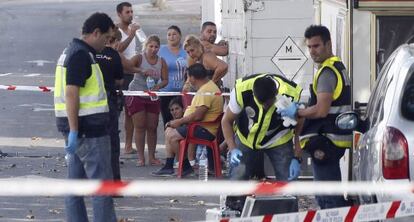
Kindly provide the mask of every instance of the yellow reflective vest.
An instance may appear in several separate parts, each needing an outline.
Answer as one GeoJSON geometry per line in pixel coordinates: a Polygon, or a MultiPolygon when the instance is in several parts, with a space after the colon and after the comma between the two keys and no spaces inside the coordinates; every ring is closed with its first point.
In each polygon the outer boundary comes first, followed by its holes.
{"type": "Polygon", "coordinates": [[[318,78],[325,68],[333,71],[337,78],[337,83],[333,93],[333,100],[327,117],[315,119],[306,119],[303,128],[300,138],[301,146],[303,149],[311,137],[318,135],[323,135],[327,137],[338,147],[343,148],[347,148],[351,147],[352,136],[352,132],[339,129],[335,124],[335,120],[338,115],[344,112],[350,111],[352,110],[351,103],[351,95],[349,78],[348,78],[344,64],[341,61],[339,57],[334,56],[327,59],[323,62],[315,75],[314,74],[313,82],[310,86],[310,94],[311,96],[308,105],[313,107],[317,102],[317,88],[318,78]]]}
{"type": "Polygon", "coordinates": [[[253,85],[256,79],[268,75],[270,81],[275,81],[278,89],[278,94],[287,96],[293,98],[293,101],[299,101],[302,90],[302,88],[293,82],[288,80],[281,76],[274,74],[257,74],[236,80],[235,89],[237,103],[242,109],[236,120],[236,133],[241,142],[246,146],[253,149],[262,149],[273,148],[291,141],[293,135],[293,131],[292,127],[284,127],[282,118],[276,111],[275,105],[273,105],[266,111],[264,111],[263,107],[255,98],[253,94],[253,85]]]}
{"type": "Polygon", "coordinates": [[[54,107],[56,117],[67,117],[66,104],[65,98],[67,63],[70,57],[78,51],[83,50],[90,55],[92,72],[90,76],[86,81],[84,87],[80,87],[79,94],[80,99],[79,110],[79,116],[86,116],[94,114],[103,113],[108,112],[108,108],[107,97],[104,85],[103,75],[99,66],[96,62],[92,53],[78,42],[74,40],[67,49],[64,50],[58,61],[55,73],[54,107]]]}

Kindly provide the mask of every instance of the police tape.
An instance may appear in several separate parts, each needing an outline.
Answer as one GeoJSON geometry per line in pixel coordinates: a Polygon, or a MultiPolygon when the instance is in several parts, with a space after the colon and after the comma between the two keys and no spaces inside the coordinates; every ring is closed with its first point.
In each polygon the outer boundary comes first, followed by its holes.
{"type": "Polygon", "coordinates": [[[401,218],[412,216],[414,216],[414,200],[408,200],[406,201],[398,201],[361,205],[356,205],[349,207],[345,207],[320,210],[312,210],[301,212],[259,216],[240,218],[225,218],[218,220],[221,222],[269,222],[271,221],[280,222],[353,222],[374,221],[401,218]]]}
{"type": "MultiPolygon", "coordinates": [[[[65,196],[69,195],[86,196],[106,195],[141,196],[207,196],[230,195],[256,195],[260,196],[269,195],[341,195],[345,193],[352,195],[370,195],[380,192],[384,194],[405,195],[409,199],[412,194],[414,184],[406,182],[401,183],[385,184],[366,182],[292,182],[288,183],[274,182],[234,181],[224,181],[220,180],[204,182],[198,181],[165,180],[159,181],[110,181],[88,180],[76,180],[58,179],[9,178],[0,180],[0,196],[65,196]]],[[[313,210],[295,213],[278,214],[243,218],[226,218],[218,220],[222,222],[237,222],[241,221],[248,222],[292,221],[299,222],[323,222],[327,221],[344,222],[371,221],[414,216],[414,199],[408,200],[381,203],[329,209],[323,210],[313,210]]]]}
{"type": "Polygon", "coordinates": [[[14,91],[31,91],[46,92],[50,92],[54,90],[54,87],[40,86],[26,86],[8,85],[0,85],[0,89],[2,89],[14,91]]]}
{"type": "MultiPolygon", "coordinates": [[[[193,95],[197,95],[218,96],[228,96],[231,94],[229,93],[225,93],[219,92],[215,93],[211,93],[205,92],[207,93],[187,92],[170,92],[148,91],[135,91],[123,90],[122,93],[126,96],[161,96],[159,97],[166,96],[172,96],[193,95]]],[[[46,92],[50,92],[54,91],[54,87],[42,86],[30,86],[10,85],[0,85],[0,89],[15,91],[29,91],[46,92]]]]}
{"type": "Polygon", "coordinates": [[[244,195],[248,194],[263,195],[270,195],[274,194],[285,195],[342,195],[346,193],[349,195],[371,195],[374,193],[378,193],[398,195],[404,195],[411,194],[414,189],[414,184],[408,183],[402,183],[389,184],[366,182],[314,182],[310,181],[296,182],[267,182],[245,181],[237,181],[217,180],[205,182],[196,180],[192,181],[173,180],[115,181],[83,180],[54,179],[50,178],[40,179],[24,178],[6,178],[0,180],[0,196],[54,196],[77,195],[117,195],[132,196],[137,195],[160,196],[190,196],[194,195],[207,196],[230,195],[244,195]]]}
{"type": "Polygon", "coordinates": [[[170,92],[146,91],[131,91],[126,90],[122,91],[125,96],[169,96],[173,96],[192,95],[197,95],[216,96],[230,96],[230,93],[225,93],[219,92],[215,93],[203,92],[205,93],[189,92],[170,92]]]}

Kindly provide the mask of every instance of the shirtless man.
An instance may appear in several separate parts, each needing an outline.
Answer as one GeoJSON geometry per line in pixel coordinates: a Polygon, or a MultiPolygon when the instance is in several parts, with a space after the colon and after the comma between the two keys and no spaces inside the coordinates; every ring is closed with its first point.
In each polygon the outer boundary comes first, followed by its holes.
{"type": "Polygon", "coordinates": [[[218,56],[227,56],[228,54],[228,42],[224,40],[219,41],[216,45],[215,43],[217,36],[217,28],[215,23],[208,21],[203,23],[201,30],[200,39],[203,46],[206,52],[208,51],[212,52],[218,56]]]}

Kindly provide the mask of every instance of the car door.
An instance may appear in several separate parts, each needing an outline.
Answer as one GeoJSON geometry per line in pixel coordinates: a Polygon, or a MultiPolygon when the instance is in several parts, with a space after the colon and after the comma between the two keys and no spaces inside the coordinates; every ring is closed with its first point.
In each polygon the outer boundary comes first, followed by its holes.
{"type": "Polygon", "coordinates": [[[365,121],[367,130],[361,137],[357,146],[353,151],[353,180],[360,181],[367,181],[376,180],[380,175],[379,171],[381,144],[381,133],[385,124],[383,123],[384,117],[384,101],[389,85],[392,80],[393,75],[391,67],[393,66],[394,57],[391,57],[387,62],[382,71],[370,97],[367,107],[367,111],[365,121]]]}

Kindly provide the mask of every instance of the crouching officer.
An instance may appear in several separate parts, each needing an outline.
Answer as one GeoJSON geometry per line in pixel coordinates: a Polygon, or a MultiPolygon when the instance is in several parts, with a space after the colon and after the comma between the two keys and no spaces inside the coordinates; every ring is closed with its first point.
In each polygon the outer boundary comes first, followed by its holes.
{"type": "MultiPolygon", "coordinates": [[[[335,124],[335,120],[338,115],[344,112],[351,110],[351,99],[350,84],[345,67],[339,58],[333,55],[330,34],[329,30],[325,26],[313,25],[306,29],[305,33],[306,43],[312,58],[319,66],[318,70],[313,78],[313,82],[310,86],[311,97],[307,108],[297,110],[297,106],[293,105],[287,109],[281,111],[282,116],[294,117],[297,111],[298,118],[305,118],[303,129],[299,126],[301,145],[311,155],[313,163],[313,172],[315,181],[341,181],[341,173],[339,163],[340,158],[344,155],[345,149],[351,146],[352,132],[339,129],[335,124]]],[[[338,196],[316,196],[317,201],[322,209],[347,206],[348,204],[342,195],[338,196]]]]}
{"type": "Polygon", "coordinates": [[[231,179],[247,180],[252,178],[256,168],[260,163],[256,163],[259,155],[267,154],[275,172],[276,180],[281,181],[293,180],[299,176],[300,168],[301,150],[294,151],[292,140],[294,131],[292,126],[284,127],[282,117],[277,113],[275,104],[277,95],[285,95],[293,99],[293,101],[299,101],[302,90],[300,86],[282,77],[275,74],[256,74],[237,80],[235,86],[230,95],[230,99],[229,104],[222,120],[223,133],[230,152],[231,165],[230,174],[231,179]],[[235,122],[236,135],[234,135],[233,126],[235,122]]]}

